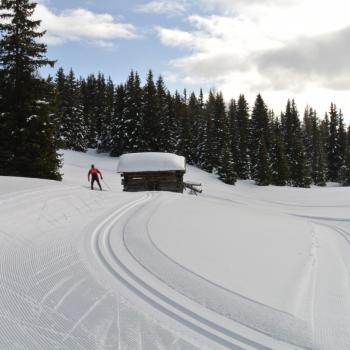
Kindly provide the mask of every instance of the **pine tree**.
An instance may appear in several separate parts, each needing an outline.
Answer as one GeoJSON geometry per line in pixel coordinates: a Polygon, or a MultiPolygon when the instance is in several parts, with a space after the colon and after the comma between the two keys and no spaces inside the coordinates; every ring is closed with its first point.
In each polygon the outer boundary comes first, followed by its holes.
{"type": "Polygon", "coordinates": [[[330,119],[329,128],[328,151],[328,179],[335,182],[339,180],[339,175],[340,169],[342,165],[342,158],[340,146],[339,133],[339,115],[336,106],[332,102],[330,109],[330,114],[329,112],[330,119]]]}
{"type": "Polygon", "coordinates": [[[308,106],[307,106],[304,112],[304,117],[303,121],[302,130],[303,137],[305,150],[308,163],[312,164],[313,163],[315,147],[314,146],[314,142],[315,136],[313,127],[313,123],[314,113],[313,109],[308,106]]]}
{"type": "Polygon", "coordinates": [[[209,93],[208,99],[205,106],[205,114],[206,122],[205,131],[203,136],[204,140],[203,145],[203,160],[201,166],[205,171],[212,172],[216,165],[217,161],[217,155],[218,157],[217,148],[215,130],[215,98],[214,94],[211,90],[209,93]]]}
{"type": "Polygon", "coordinates": [[[119,156],[123,154],[125,149],[125,141],[124,126],[123,121],[125,110],[125,103],[126,99],[125,92],[125,86],[121,84],[116,87],[114,110],[111,121],[111,133],[110,137],[111,141],[111,146],[110,156],[119,156]]]}
{"type": "Polygon", "coordinates": [[[266,105],[260,94],[258,94],[256,99],[252,113],[251,119],[250,132],[251,130],[250,138],[250,150],[251,168],[253,173],[255,173],[255,167],[257,166],[259,149],[260,145],[256,142],[262,138],[265,145],[267,153],[268,155],[270,151],[270,143],[271,137],[269,117],[268,110],[266,105]]]}
{"type": "Polygon", "coordinates": [[[230,149],[230,145],[226,143],[223,148],[221,152],[220,159],[220,164],[218,167],[218,175],[220,180],[227,184],[233,185],[236,183],[237,179],[237,174],[235,170],[235,167],[233,157],[230,149]]]}
{"type": "Polygon", "coordinates": [[[103,130],[105,127],[105,122],[110,117],[106,115],[107,102],[106,99],[106,81],[104,75],[100,72],[97,77],[96,84],[96,99],[94,105],[94,117],[96,129],[96,144],[94,148],[96,148],[102,152],[101,145],[103,137],[103,130]]]}
{"type": "Polygon", "coordinates": [[[237,178],[237,174],[235,170],[235,165],[231,150],[232,148],[231,143],[231,139],[230,120],[228,114],[223,117],[221,128],[222,128],[222,143],[217,170],[219,177],[224,183],[232,185],[236,182],[237,178]]]}
{"type": "Polygon", "coordinates": [[[143,87],[142,106],[143,129],[144,135],[143,135],[145,146],[147,151],[152,151],[156,152],[160,150],[159,140],[160,136],[160,119],[159,121],[160,114],[158,109],[157,100],[157,92],[155,84],[153,78],[153,74],[151,70],[149,70],[145,86],[143,87]]]}
{"type": "Polygon", "coordinates": [[[191,123],[192,125],[191,116],[188,110],[188,105],[187,92],[185,89],[182,99],[180,96],[176,96],[176,119],[178,120],[179,134],[179,140],[177,150],[179,154],[184,156],[188,162],[188,163],[193,164],[193,153],[191,147],[192,133],[191,135],[192,128],[191,123]]]}
{"type": "MultiPolygon", "coordinates": [[[[213,150],[217,155],[222,153],[223,147],[224,149],[226,140],[230,146],[230,142],[226,139],[229,137],[229,125],[226,110],[226,106],[224,101],[223,94],[220,92],[215,95],[215,112],[214,127],[215,135],[214,133],[215,141],[215,149],[213,150]]],[[[219,164],[217,156],[216,159],[216,163],[213,164],[217,168],[219,164]]]]}
{"type": "Polygon", "coordinates": [[[96,115],[97,95],[97,81],[95,76],[92,74],[87,77],[87,79],[82,81],[81,86],[81,90],[83,105],[84,106],[83,111],[86,127],[87,125],[87,144],[89,148],[96,148],[97,146],[98,136],[96,115]]]}
{"type": "Polygon", "coordinates": [[[66,77],[62,69],[61,69],[57,72],[56,83],[56,92],[58,104],[58,112],[60,116],[60,139],[62,143],[62,147],[68,149],[85,152],[87,148],[86,137],[87,130],[83,113],[83,109],[81,95],[81,91],[72,69],[66,77]]]}
{"type": "Polygon", "coordinates": [[[240,158],[239,147],[239,132],[238,128],[237,111],[237,104],[236,102],[233,98],[230,102],[228,110],[228,119],[229,135],[231,148],[231,152],[234,162],[236,166],[239,162],[240,158]]]}
{"type": "Polygon", "coordinates": [[[348,148],[346,154],[345,162],[342,167],[340,175],[340,181],[343,186],[350,186],[350,148],[348,148]]]}
{"type": "Polygon", "coordinates": [[[104,95],[105,104],[102,115],[101,122],[100,141],[98,147],[98,152],[110,152],[112,146],[111,142],[111,137],[112,121],[114,113],[114,101],[115,97],[114,84],[110,77],[109,77],[106,84],[105,89],[105,97],[104,95]]]}
{"type": "Polygon", "coordinates": [[[343,165],[344,165],[346,161],[347,145],[347,135],[344,123],[343,115],[341,110],[339,110],[339,114],[338,115],[339,119],[338,132],[339,154],[340,159],[340,163],[339,165],[341,169],[343,165]]]}
{"type": "Polygon", "coordinates": [[[249,107],[244,95],[240,95],[237,104],[237,115],[238,145],[239,155],[238,160],[236,164],[236,169],[239,179],[248,179],[250,175],[249,145],[249,107]]]}
{"type": "Polygon", "coordinates": [[[40,22],[32,19],[36,4],[26,0],[3,0],[0,4],[0,54],[1,106],[0,134],[9,133],[5,144],[3,140],[0,145],[5,148],[1,151],[2,158],[0,164],[0,174],[57,179],[62,178],[59,173],[60,159],[57,153],[58,146],[56,138],[56,134],[51,107],[51,102],[52,93],[50,84],[39,76],[39,68],[49,65],[53,66],[55,62],[46,58],[46,45],[37,42],[45,33],[38,30],[40,22]]]}
{"type": "Polygon", "coordinates": [[[162,76],[159,76],[156,83],[156,117],[159,122],[159,126],[160,128],[158,144],[160,152],[174,152],[177,138],[175,134],[176,130],[176,126],[174,113],[173,108],[173,103],[171,95],[167,90],[162,76]]]}
{"type": "Polygon", "coordinates": [[[281,128],[281,124],[277,119],[273,124],[273,136],[272,140],[273,140],[271,147],[271,184],[278,186],[284,186],[288,183],[289,177],[289,173],[287,159],[285,152],[285,150],[281,128]]]}
{"type": "Polygon", "coordinates": [[[314,184],[318,186],[326,186],[327,174],[325,163],[325,156],[322,144],[321,139],[319,136],[316,141],[315,147],[316,147],[314,154],[315,161],[314,159],[315,166],[313,166],[313,170],[311,175],[313,180],[314,184]]]}
{"type": "Polygon", "coordinates": [[[322,134],[320,123],[317,117],[316,111],[309,109],[309,123],[310,133],[309,140],[311,147],[309,154],[311,166],[311,177],[315,185],[320,186],[326,186],[326,177],[327,179],[326,168],[325,155],[323,143],[322,134]]]}
{"type": "Polygon", "coordinates": [[[196,148],[195,152],[196,156],[195,157],[197,166],[202,167],[205,162],[204,163],[206,134],[207,120],[206,115],[204,107],[204,101],[203,92],[201,88],[198,100],[198,114],[196,120],[196,130],[195,134],[197,135],[196,138],[196,148]]]}
{"type": "Polygon", "coordinates": [[[161,141],[161,145],[166,145],[166,151],[171,153],[175,153],[178,145],[179,137],[179,131],[178,122],[176,119],[175,106],[175,102],[173,97],[168,90],[166,97],[166,119],[163,119],[161,126],[161,132],[162,134],[161,139],[167,137],[166,143],[161,141]]]}
{"type": "Polygon", "coordinates": [[[256,164],[254,171],[253,179],[254,179],[257,185],[262,186],[266,186],[270,184],[271,182],[271,167],[269,157],[265,143],[265,139],[263,135],[261,135],[258,145],[256,164]]]}
{"type": "Polygon", "coordinates": [[[303,141],[299,116],[294,100],[288,100],[285,113],[283,114],[284,132],[285,130],[284,136],[285,140],[286,152],[290,177],[290,182],[293,187],[309,187],[311,183],[310,173],[310,169],[307,162],[303,141]]]}
{"type": "Polygon", "coordinates": [[[123,152],[128,153],[140,152],[145,151],[149,144],[145,147],[145,140],[143,136],[144,134],[144,126],[142,110],[142,91],[140,79],[138,73],[130,72],[130,74],[125,87],[125,96],[124,109],[121,122],[121,130],[123,133],[123,152]]]}

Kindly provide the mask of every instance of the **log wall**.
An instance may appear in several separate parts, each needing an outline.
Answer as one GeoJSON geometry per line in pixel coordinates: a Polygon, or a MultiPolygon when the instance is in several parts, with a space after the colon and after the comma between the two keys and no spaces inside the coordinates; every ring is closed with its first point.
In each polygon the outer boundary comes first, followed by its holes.
{"type": "Polygon", "coordinates": [[[124,187],[124,191],[134,192],[141,191],[162,191],[183,192],[183,178],[184,172],[180,171],[160,171],[158,172],[147,172],[125,173],[121,174],[123,178],[122,183],[124,187]]]}

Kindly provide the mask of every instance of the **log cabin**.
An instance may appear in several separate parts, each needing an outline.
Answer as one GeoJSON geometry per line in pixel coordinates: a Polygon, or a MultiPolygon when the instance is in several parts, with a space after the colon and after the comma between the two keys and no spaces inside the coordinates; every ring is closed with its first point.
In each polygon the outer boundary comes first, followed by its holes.
{"type": "Polygon", "coordinates": [[[141,191],[165,191],[178,192],[182,193],[184,189],[183,177],[186,171],[186,161],[184,157],[169,153],[153,152],[144,152],[142,153],[135,153],[125,154],[120,157],[117,172],[121,174],[124,191],[134,192],[141,191]]]}

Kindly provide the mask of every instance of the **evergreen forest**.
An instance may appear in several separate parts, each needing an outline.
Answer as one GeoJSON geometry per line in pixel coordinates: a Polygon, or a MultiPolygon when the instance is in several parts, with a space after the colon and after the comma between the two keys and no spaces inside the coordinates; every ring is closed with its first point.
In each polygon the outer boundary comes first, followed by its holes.
{"type": "Polygon", "coordinates": [[[23,176],[56,179],[61,179],[59,148],[85,152],[89,147],[116,157],[129,152],[170,152],[185,156],[188,164],[194,165],[208,172],[213,172],[225,183],[234,184],[237,179],[253,179],[257,185],[264,186],[271,184],[279,186],[308,187],[312,184],[325,187],[327,181],[350,185],[350,128],[345,125],[342,111],[331,102],[329,111],[321,116],[309,106],[300,114],[294,100],[288,100],[284,111],[278,114],[269,108],[261,94],[257,95],[254,104],[250,107],[243,93],[227,103],[221,92],[212,90],[205,96],[201,90],[197,93],[185,91],[170,92],[161,76],[155,78],[150,70],[143,84],[137,71],[131,71],[126,81],[117,84],[100,73],[78,78],[72,69],[67,73],[60,67],[54,77],[43,78],[39,75],[40,68],[48,65],[53,66],[55,62],[46,58],[46,46],[38,40],[46,33],[39,31],[40,22],[30,19],[36,5],[28,0],[4,0],[0,6],[0,175],[23,176]]]}

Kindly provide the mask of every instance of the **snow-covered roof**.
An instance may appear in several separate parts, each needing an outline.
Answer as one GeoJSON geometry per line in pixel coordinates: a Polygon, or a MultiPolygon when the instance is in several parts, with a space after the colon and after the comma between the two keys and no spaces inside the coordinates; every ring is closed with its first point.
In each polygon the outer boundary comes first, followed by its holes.
{"type": "Polygon", "coordinates": [[[137,172],[160,171],[185,171],[186,161],[184,157],[169,153],[153,152],[146,152],[142,153],[135,153],[125,154],[120,157],[117,172],[121,173],[126,172],[137,172]]]}

